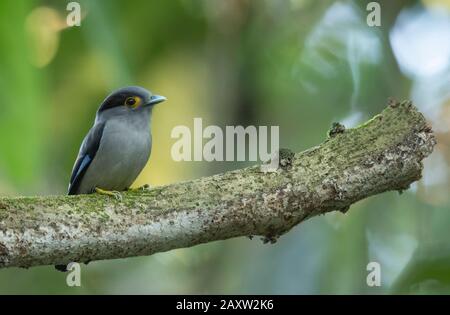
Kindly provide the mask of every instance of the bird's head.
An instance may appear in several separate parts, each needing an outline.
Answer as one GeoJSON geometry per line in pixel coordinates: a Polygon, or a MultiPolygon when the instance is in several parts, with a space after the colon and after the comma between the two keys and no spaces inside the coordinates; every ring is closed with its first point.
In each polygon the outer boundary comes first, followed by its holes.
{"type": "Polygon", "coordinates": [[[100,115],[107,112],[118,114],[124,114],[138,112],[149,112],[153,106],[166,100],[165,96],[155,95],[149,91],[139,86],[130,86],[128,87],[121,88],[113,92],[105,98],[98,110],[97,114],[100,115]]]}

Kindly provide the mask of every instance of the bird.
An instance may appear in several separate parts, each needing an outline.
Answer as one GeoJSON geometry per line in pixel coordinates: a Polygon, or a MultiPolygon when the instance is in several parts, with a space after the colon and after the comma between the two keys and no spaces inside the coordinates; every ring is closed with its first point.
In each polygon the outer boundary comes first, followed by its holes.
{"type": "Polygon", "coordinates": [[[119,196],[115,193],[129,189],[146,164],[150,156],[152,144],[152,139],[150,127],[153,106],[166,100],[165,96],[153,95],[150,91],[138,86],[130,86],[116,90],[106,97],[97,111],[94,124],[82,142],[78,155],[73,168],[68,190],[68,195],[89,194],[95,192],[115,196],[119,196]]]}
{"type": "MultiPolygon", "coordinates": [[[[68,189],[68,194],[73,195],[97,193],[111,196],[121,199],[120,191],[128,190],[147,163],[151,153],[152,142],[151,127],[152,110],[156,104],[166,101],[166,97],[152,94],[149,90],[138,86],[127,86],[114,91],[106,97],[97,110],[94,123],[82,142],[79,152],[73,167],[68,189]]],[[[55,265],[57,270],[66,271],[66,265],[55,265]]]]}

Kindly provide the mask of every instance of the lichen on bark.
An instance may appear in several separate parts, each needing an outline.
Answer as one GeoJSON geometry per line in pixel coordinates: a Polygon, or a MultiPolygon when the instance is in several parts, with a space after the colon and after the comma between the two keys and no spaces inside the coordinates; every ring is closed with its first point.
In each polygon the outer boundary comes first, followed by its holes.
{"type": "Polygon", "coordinates": [[[122,201],[98,195],[21,197],[0,197],[0,267],[26,267],[51,264],[65,264],[72,261],[81,262],[146,255],[207,242],[241,236],[261,235],[265,242],[273,242],[300,222],[316,215],[336,210],[346,212],[353,203],[369,196],[391,190],[401,191],[420,178],[422,169],[422,160],[431,153],[435,144],[435,138],[424,118],[409,101],[392,103],[380,114],[357,128],[346,129],[336,124],[322,144],[308,150],[295,154],[288,150],[280,150],[280,168],[275,172],[264,173],[257,165],[247,168],[190,181],[154,188],[144,192],[124,192],[122,201]]]}

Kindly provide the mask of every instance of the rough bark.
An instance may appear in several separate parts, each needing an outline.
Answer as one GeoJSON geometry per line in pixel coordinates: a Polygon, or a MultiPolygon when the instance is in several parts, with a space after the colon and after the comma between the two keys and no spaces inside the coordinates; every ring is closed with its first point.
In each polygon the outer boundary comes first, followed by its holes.
{"type": "Polygon", "coordinates": [[[262,173],[260,165],[190,181],[154,188],[146,192],[125,192],[121,202],[109,197],[95,195],[24,197],[0,197],[0,267],[18,266],[23,267],[118,258],[151,254],[239,236],[262,235],[266,241],[272,241],[299,223],[313,216],[336,210],[344,212],[355,202],[369,196],[391,190],[402,191],[421,177],[422,160],[432,152],[435,141],[434,135],[423,117],[410,102],[393,102],[380,114],[359,127],[347,130],[338,124],[334,125],[328,136],[322,144],[303,152],[294,154],[288,150],[280,150],[280,168],[274,173],[262,173]]]}

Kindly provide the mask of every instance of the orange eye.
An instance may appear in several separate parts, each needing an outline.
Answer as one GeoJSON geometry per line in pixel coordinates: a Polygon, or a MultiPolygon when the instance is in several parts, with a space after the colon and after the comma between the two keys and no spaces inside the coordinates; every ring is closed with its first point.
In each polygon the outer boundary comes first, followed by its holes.
{"type": "Polygon", "coordinates": [[[125,101],[125,105],[126,105],[132,108],[137,108],[141,103],[141,98],[135,96],[133,97],[128,97],[125,101]]]}

